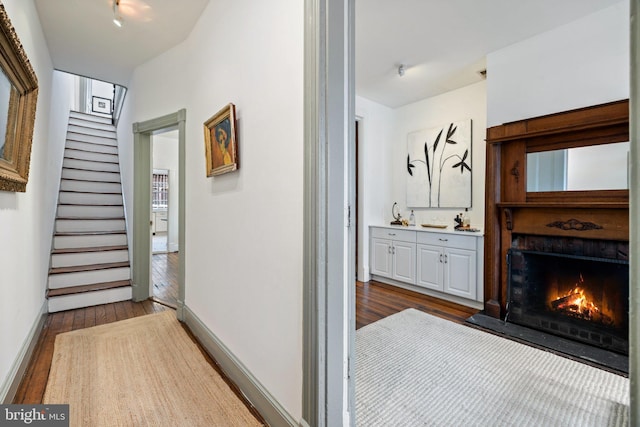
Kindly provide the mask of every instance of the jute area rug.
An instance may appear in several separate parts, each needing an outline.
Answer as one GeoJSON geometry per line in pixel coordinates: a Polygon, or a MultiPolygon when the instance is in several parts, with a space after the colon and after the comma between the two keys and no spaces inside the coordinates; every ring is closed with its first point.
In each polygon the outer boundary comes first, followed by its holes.
{"type": "Polygon", "coordinates": [[[358,426],[620,426],[629,424],[629,379],[537,349],[412,309],[409,309],[361,328],[356,335],[356,420],[358,426]]]}
{"type": "Polygon", "coordinates": [[[49,404],[70,404],[70,425],[75,426],[255,426],[261,425],[207,361],[176,319],[172,310],[62,334],[56,337],[52,366],[43,401],[49,404]]]}

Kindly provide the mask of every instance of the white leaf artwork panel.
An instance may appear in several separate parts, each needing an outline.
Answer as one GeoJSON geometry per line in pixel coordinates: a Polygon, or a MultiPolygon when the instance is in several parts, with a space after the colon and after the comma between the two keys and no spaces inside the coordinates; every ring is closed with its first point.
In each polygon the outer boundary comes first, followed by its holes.
{"type": "Polygon", "coordinates": [[[407,141],[407,207],[464,208],[471,207],[472,172],[471,153],[472,142],[471,125],[471,119],[461,121],[451,122],[440,127],[409,133],[407,141]]]}

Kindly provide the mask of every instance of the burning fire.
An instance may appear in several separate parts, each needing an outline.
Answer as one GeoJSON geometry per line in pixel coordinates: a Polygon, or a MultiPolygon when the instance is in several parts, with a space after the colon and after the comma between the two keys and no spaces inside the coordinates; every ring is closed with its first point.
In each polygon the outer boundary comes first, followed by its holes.
{"type": "Polygon", "coordinates": [[[550,304],[552,309],[568,315],[586,320],[591,320],[601,322],[606,324],[611,323],[612,319],[608,316],[602,314],[600,308],[596,306],[593,302],[589,300],[585,294],[585,290],[581,287],[584,283],[584,279],[581,273],[579,280],[571,290],[565,294],[551,301],[550,304]]]}

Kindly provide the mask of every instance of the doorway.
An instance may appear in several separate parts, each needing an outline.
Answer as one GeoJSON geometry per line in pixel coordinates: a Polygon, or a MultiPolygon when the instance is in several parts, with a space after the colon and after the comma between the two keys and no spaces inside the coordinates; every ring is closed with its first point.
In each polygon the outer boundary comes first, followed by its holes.
{"type": "MultiPolygon", "coordinates": [[[[133,299],[138,302],[154,296],[154,268],[152,260],[153,222],[149,217],[154,213],[152,187],[154,164],[154,145],[159,146],[166,143],[178,148],[170,156],[177,160],[175,164],[156,169],[167,170],[167,181],[172,183],[173,191],[167,191],[166,211],[161,208],[162,200],[156,200],[156,212],[164,211],[157,217],[160,222],[166,212],[167,226],[167,252],[177,251],[174,256],[175,262],[171,264],[167,253],[167,267],[174,270],[174,278],[177,282],[177,295],[174,296],[178,319],[183,320],[185,288],[185,258],[184,235],[185,225],[184,221],[185,205],[185,133],[186,109],[178,112],[143,122],[133,123],[134,135],[134,182],[133,255],[132,275],[133,283],[133,299]],[[162,140],[173,134],[175,138],[169,138],[173,143],[162,140]],[[172,236],[177,243],[177,247],[172,246],[172,236]],[[178,197],[172,203],[171,194],[178,197]],[[171,169],[174,173],[172,179],[171,169]]],[[[164,223],[159,229],[164,230],[164,223]]]]}
{"type": "Polygon", "coordinates": [[[177,308],[178,292],[177,272],[179,253],[179,212],[178,208],[179,198],[179,169],[178,130],[154,133],[151,138],[152,148],[152,164],[151,191],[152,199],[150,217],[152,240],[151,262],[152,270],[151,276],[152,284],[151,297],[155,301],[173,308],[177,308]]]}

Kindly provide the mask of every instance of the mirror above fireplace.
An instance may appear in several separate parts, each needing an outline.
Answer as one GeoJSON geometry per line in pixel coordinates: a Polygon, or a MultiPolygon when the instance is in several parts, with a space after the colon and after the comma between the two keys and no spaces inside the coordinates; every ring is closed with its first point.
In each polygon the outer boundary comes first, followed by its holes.
{"type": "Polygon", "coordinates": [[[630,143],[626,141],[617,143],[596,145],[528,153],[526,159],[526,192],[567,191],[622,190],[629,189],[628,166],[630,143]]]}

